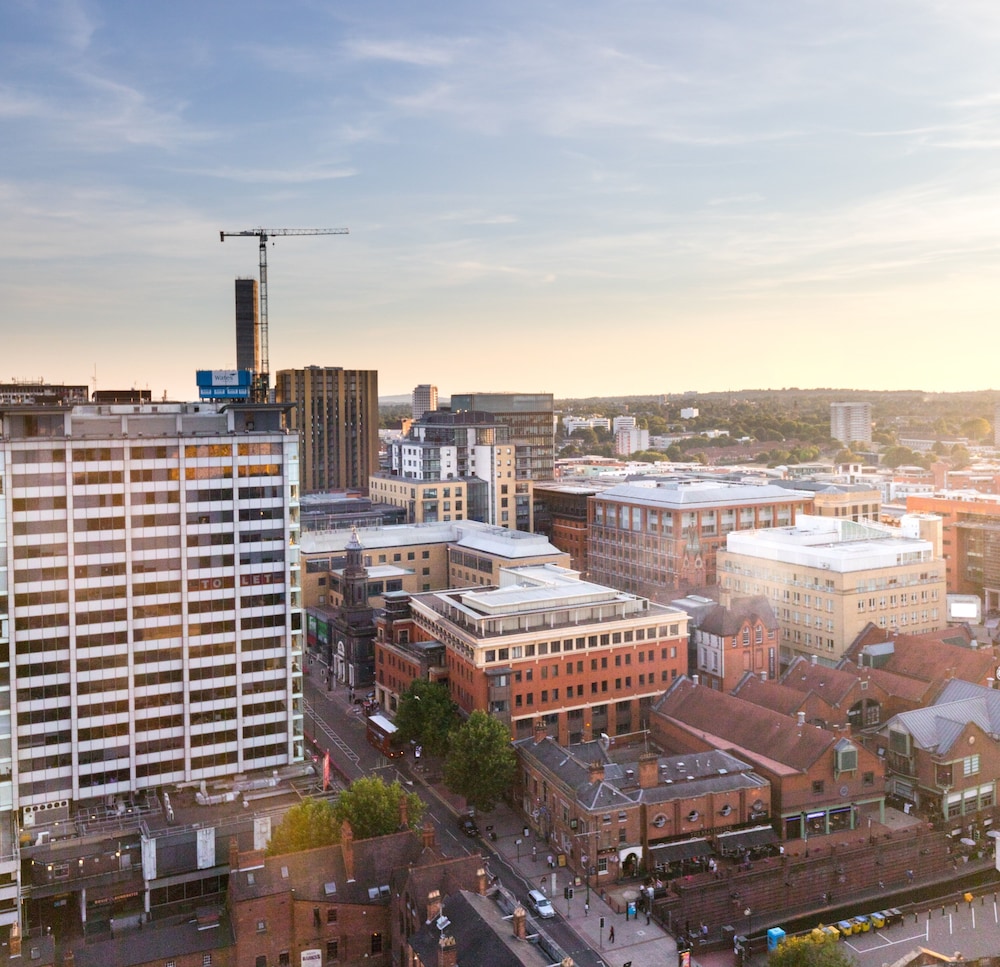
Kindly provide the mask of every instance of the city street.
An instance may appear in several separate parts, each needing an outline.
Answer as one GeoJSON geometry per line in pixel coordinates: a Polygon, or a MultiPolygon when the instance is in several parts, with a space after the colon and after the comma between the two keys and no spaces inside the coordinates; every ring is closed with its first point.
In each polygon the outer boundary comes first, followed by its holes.
{"type": "Polygon", "coordinates": [[[329,751],[333,763],[349,782],[363,775],[380,774],[388,781],[398,779],[419,794],[427,805],[427,814],[435,826],[438,845],[446,856],[479,853],[485,857],[486,868],[513,897],[523,903],[529,889],[540,889],[552,899],[556,917],[534,921],[580,967],[669,967],[677,962],[676,946],[671,936],[643,915],[630,917],[616,912],[596,891],[572,884],[568,871],[547,869],[545,844],[526,834],[520,817],[503,803],[490,813],[476,817],[484,838],[472,841],[458,830],[456,819],[465,804],[450,796],[441,784],[427,782],[425,776],[413,770],[413,760],[388,760],[366,742],[365,719],[358,706],[350,703],[348,690],[341,684],[328,690],[325,685],[326,666],[317,660],[307,670],[305,689],[308,735],[315,735],[322,754],[329,751]],[[574,885],[573,899],[566,899],[563,890],[574,885]],[[491,825],[496,841],[486,839],[491,825]]]}

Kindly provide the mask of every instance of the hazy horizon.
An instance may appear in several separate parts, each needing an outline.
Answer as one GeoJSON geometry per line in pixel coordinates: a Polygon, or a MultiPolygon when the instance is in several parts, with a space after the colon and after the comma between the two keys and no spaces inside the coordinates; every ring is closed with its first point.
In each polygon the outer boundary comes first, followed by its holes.
{"type": "Polygon", "coordinates": [[[448,2],[427,8],[388,0],[350,9],[306,0],[152,4],[105,0],[11,1],[0,10],[0,196],[4,349],[1,378],[148,388],[154,397],[196,397],[194,371],[235,366],[233,279],[257,275],[257,241],[218,233],[264,228],[350,228],[349,236],[278,238],[269,248],[270,372],[313,364],[377,370],[385,396],[433,382],[445,393],[491,389],[550,392],[560,398],[730,391],[733,385],[804,385],[930,392],[990,391],[1000,302],[1000,183],[995,176],[1000,149],[1000,7],[977,0],[818,4],[779,0],[722,6],[678,2],[448,2]]]}

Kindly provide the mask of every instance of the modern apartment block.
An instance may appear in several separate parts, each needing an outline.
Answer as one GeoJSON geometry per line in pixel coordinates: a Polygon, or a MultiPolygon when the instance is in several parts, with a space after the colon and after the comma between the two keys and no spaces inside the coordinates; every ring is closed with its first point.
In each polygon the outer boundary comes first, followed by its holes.
{"type": "Polygon", "coordinates": [[[451,409],[455,412],[473,411],[490,413],[509,427],[509,438],[516,448],[516,475],[518,480],[550,480],[554,478],[555,434],[555,413],[553,395],[548,393],[468,393],[451,395],[451,409]]]}
{"type": "Polygon", "coordinates": [[[332,367],[309,366],[304,369],[282,370],[277,373],[275,390],[277,402],[292,403],[291,426],[299,433],[302,487],[304,491],[356,489],[367,493],[369,476],[379,468],[378,407],[378,373],[373,370],[357,370],[332,367]]]}
{"type": "Polygon", "coordinates": [[[734,531],[787,526],[812,506],[809,495],[773,486],[744,486],[703,481],[654,481],[617,485],[589,499],[588,575],[596,582],[656,600],[670,600],[679,591],[715,584],[716,550],[725,544],[727,535],[734,531]]]}
{"type": "Polygon", "coordinates": [[[871,404],[864,402],[836,402],[830,404],[830,436],[846,445],[856,441],[871,445],[872,439],[872,427],[871,404]]]}
{"type": "Polygon", "coordinates": [[[438,387],[430,384],[419,384],[412,392],[412,418],[418,421],[425,413],[438,410],[438,387]]]}
{"type": "Polygon", "coordinates": [[[802,515],[795,526],[728,535],[726,548],[717,552],[721,603],[727,604],[733,596],[763,595],[771,604],[781,627],[782,658],[786,661],[799,655],[835,665],[869,622],[881,628],[915,634],[940,629],[946,624],[946,591],[944,562],[936,552],[934,541],[923,536],[925,523],[916,517],[903,518],[901,529],[861,524],[849,520],[802,515]]]}
{"type": "Polygon", "coordinates": [[[530,480],[517,480],[516,448],[508,436],[508,427],[489,413],[437,411],[428,413],[413,423],[405,439],[389,442],[389,471],[372,476],[369,487],[372,499],[406,508],[411,524],[468,519],[505,527],[531,531],[533,523],[530,480]]]}
{"type": "Polygon", "coordinates": [[[302,758],[301,614],[298,585],[298,469],[296,437],[285,430],[285,408],[273,405],[164,403],[140,405],[15,406],[0,408],[0,664],[5,712],[0,722],[0,874],[11,878],[0,890],[0,926],[16,921],[17,831],[32,826],[38,817],[63,818],[69,831],[76,813],[170,783],[195,782],[291,763],[302,758]]]}
{"type": "MultiPolygon", "coordinates": [[[[685,672],[687,660],[687,615],[636,596],[581,580],[575,572],[549,564],[502,569],[497,588],[453,590],[414,595],[409,602],[411,640],[439,641],[445,645],[449,687],[454,701],[465,714],[481,708],[505,722],[516,739],[534,735],[538,724],[562,743],[585,741],[602,733],[614,736],[644,729],[649,707],[673,679],[685,672]]],[[[376,640],[376,679],[381,682],[385,656],[376,640]]]]}
{"type": "Polygon", "coordinates": [[[941,518],[943,554],[946,562],[948,592],[952,594],[974,594],[980,597],[987,611],[1000,610],[1000,497],[971,491],[942,491],[929,494],[909,495],[906,502],[908,512],[935,514],[941,518]]]}

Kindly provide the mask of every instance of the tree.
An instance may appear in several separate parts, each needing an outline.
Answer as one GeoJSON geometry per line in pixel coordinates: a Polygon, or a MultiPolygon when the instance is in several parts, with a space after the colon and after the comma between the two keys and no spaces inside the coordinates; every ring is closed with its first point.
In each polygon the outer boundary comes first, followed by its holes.
{"type": "Polygon", "coordinates": [[[967,448],[961,444],[956,444],[951,448],[950,459],[953,469],[961,469],[969,466],[971,460],[971,456],[967,448]]]}
{"type": "Polygon", "coordinates": [[[834,941],[816,943],[809,937],[788,938],[768,955],[768,967],[854,967],[858,963],[851,954],[834,941]]]}
{"type": "Polygon", "coordinates": [[[366,777],[354,781],[339,797],[334,810],[337,822],[338,838],[340,828],[345,821],[350,824],[355,839],[367,839],[399,831],[401,823],[401,800],[406,800],[406,815],[409,828],[420,829],[425,805],[417,794],[406,792],[398,780],[388,785],[379,777],[366,777]]]}
{"type": "Polygon", "coordinates": [[[516,767],[516,759],[506,725],[482,711],[477,709],[452,735],[449,751],[444,766],[444,782],[451,791],[464,797],[470,806],[481,811],[490,811],[513,784],[516,767]]]}
{"type": "Polygon", "coordinates": [[[268,855],[277,855],[322,847],[338,842],[340,837],[340,826],[335,815],[333,803],[326,799],[308,798],[288,810],[273,831],[267,849],[268,855]]]}
{"type": "Polygon", "coordinates": [[[266,851],[270,856],[318,848],[340,842],[343,823],[348,821],[355,839],[366,839],[396,832],[400,827],[400,801],[405,797],[409,829],[420,828],[425,806],[418,795],[406,792],[397,781],[388,786],[380,777],[357,779],[334,803],[327,799],[309,798],[290,808],[274,829],[266,851]]]}
{"type": "Polygon", "coordinates": [[[405,742],[414,741],[422,745],[430,754],[443,755],[447,752],[449,736],[458,724],[458,717],[447,686],[441,683],[415,679],[400,696],[395,719],[400,739],[405,742]]]}
{"type": "Polygon", "coordinates": [[[992,430],[988,421],[983,418],[974,418],[963,422],[961,428],[964,435],[974,440],[983,440],[991,434],[992,430]]]}

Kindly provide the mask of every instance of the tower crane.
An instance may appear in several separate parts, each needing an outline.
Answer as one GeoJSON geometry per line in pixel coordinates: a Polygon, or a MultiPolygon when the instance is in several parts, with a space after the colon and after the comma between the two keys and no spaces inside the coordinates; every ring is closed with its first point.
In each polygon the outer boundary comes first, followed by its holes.
{"type": "Polygon", "coordinates": [[[325,229],[275,229],[257,228],[233,232],[220,231],[220,241],[224,242],[226,237],[255,237],[259,239],[259,341],[260,349],[259,372],[254,374],[253,398],[257,402],[267,402],[270,394],[269,369],[267,280],[267,250],[266,245],[268,238],[280,236],[349,235],[349,228],[325,229]]]}

